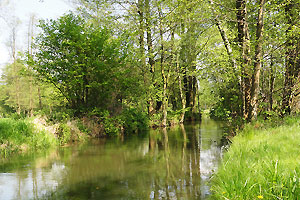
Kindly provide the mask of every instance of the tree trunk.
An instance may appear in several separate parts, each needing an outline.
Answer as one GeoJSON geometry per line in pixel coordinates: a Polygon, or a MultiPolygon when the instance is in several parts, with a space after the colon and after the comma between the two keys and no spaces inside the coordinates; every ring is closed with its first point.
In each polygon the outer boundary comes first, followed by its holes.
{"type": "Polygon", "coordinates": [[[269,89],[269,111],[273,111],[273,97],[274,85],[275,81],[274,68],[274,62],[272,57],[271,56],[270,72],[270,81],[269,86],[270,84],[269,89]]]}
{"type": "Polygon", "coordinates": [[[19,76],[19,72],[17,68],[16,61],[17,63],[16,46],[16,28],[14,24],[14,27],[12,29],[12,44],[11,49],[12,47],[13,66],[14,74],[15,88],[16,98],[17,106],[17,110],[16,110],[19,115],[21,114],[20,96],[19,76]]]}
{"type": "Polygon", "coordinates": [[[143,0],[139,0],[138,3],[138,7],[139,23],[139,42],[140,48],[141,60],[142,70],[144,71],[146,67],[145,48],[144,50],[144,4],[143,0]]]}
{"type": "Polygon", "coordinates": [[[241,52],[242,78],[242,83],[241,85],[243,93],[243,114],[244,118],[248,120],[249,118],[250,103],[251,97],[251,73],[250,66],[251,62],[250,53],[250,38],[248,25],[247,20],[247,15],[246,0],[237,0],[236,3],[237,12],[238,30],[238,41],[242,52],[241,52]]]}
{"type": "Polygon", "coordinates": [[[29,111],[30,109],[29,113],[31,118],[33,115],[33,100],[32,95],[33,97],[32,92],[32,85],[33,79],[31,74],[30,78],[29,83],[30,86],[29,91],[30,89],[29,94],[30,92],[29,96],[30,100],[29,101],[29,111]]]}
{"type": "Polygon", "coordinates": [[[236,70],[238,69],[236,61],[232,54],[232,50],[231,45],[229,41],[226,33],[224,29],[222,28],[221,23],[217,16],[215,8],[213,6],[213,1],[211,0],[209,0],[211,5],[212,11],[214,15],[215,19],[215,22],[221,36],[225,47],[230,60],[232,64],[234,69],[236,70]]]}
{"type": "Polygon", "coordinates": [[[299,19],[297,9],[295,12],[295,4],[296,4],[294,0],[287,2],[286,7],[285,5],[285,10],[288,26],[288,28],[286,32],[287,37],[286,48],[286,60],[285,79],[283,92],[282,109],[282,116],[287,115],[291,113],[291,104],[290,106],[292,99],[292,91],[298,77],[299,73],[300,64],[299,59],[299,44],[300,44],[298,35],[293,35],[293,27],[297,24],[299,19]]]}
{"type": "Polygon", "coordinates": [[[264,8],[265,0],[260,0],[260,3],[258,17],[256,33],[256,41],[255,54],[255,58],[254,71],[252,77],[251,97],[250,106],[251,104],[249,120],[250,119],[257,119],[257,112],[258,104],[257,102],[259,90],[260,73],[262,62],[262,54],[263,34],[264,24],[263,20],[264,16],[264,8]]]}
{"type": "Polygon", "coordinates": [[[161,56],[160,62],[161,68],[161,72],[163,83],[163,97],[162,101],[163,115],[162,126],[165,127],[167,126],[167,109],[168,105],[167,88],[167,78],[165,70],[164,57],[163,33],[162,18],[162,11],[160,7],[159,16],[160,20],[159,18],[160,27],[159,25],[160,35],[160,40],[161,46],[160,50],[161,56]]]}
{"type": "MultiPolygon", "coordinates": [[[[146,60],[145,51],[145,44],[144,37],[145,29],[144,16],[145,4],[144,0],[138,0],[138,7],[139,25],[139,45],[141,60],[141,68],[144,84],[147,88],[148,87],[147,72],[146,60]]],[[[148,115],[153,112],[152,100],[148,101],[147,100],[148,115]]],[[[147,96],[149,96],[149,91],[147,91],[147,96]]]]}
{"type": "Polygon", "coordinates": [[[180,97],[182,105],[182,111],[180,115],[180,121],[178,121],[182,124],[184,121],[185,113],[186,103],[186,99],[185,99],[182,87],[182,80],[180,72],[179,59],[179,53],[177,56],[176,68],[178,79],[180,93],[180,97]]]}
{"type": "MultiPolygon", "coordinates": [[[[153,85],[155,84],[155,71],[154,64],[155,64],[153,52],[152,34],[151,31],[151,24],[150,5],[150,0],[145,0],[145,15],[146,27],[147,43],[148,57],[150,68],[150,72],[152,75],[152,76],[151,80],[153,85]]],[[[154,106],[154,101],[152,96],[148,102],[148,114],[150,115],[154,114],[155,111],[154,106]]]]}
{"type": "Polygon", "coordinates": [[[189,14],[193,12],[193,8],[189,7],[187,9],[188,15],[186,16],[188,16],[183,24],[184,42],[183,40],[184,43],[182,47],[182,62],[184,63],[183,68],[184,66],[184,74],[183,78],[184,86],[186,101],[186,107],[191,109],[189,109],[189,111],[188,120],[189,120],[193,121],[197,111],[196,110],[196,103],[197,85],[197,81],[196,77],[193,73],[196,69],[196,64],[195,66],[197,55],[197,54],[195,50],[196,48],[196,42],[197,34],[195,29],[196,25],[196,24],[193,17],[189,14]]]}
{"type": "Polygon", "coordinates": [[[42,109],[42,103],[41,90],[39,85],[38,87],[38,91],[39,105],[39,109],[42,109]]]}
{"type": "MultiPolygon", "coordinates": [[[[31,118],[33,115],[33,95],[32,88],[33,84],[32,67],[30,66],[28,66],[29,74],[30,72],[29,83],[29,111],[31,118]]],[[[30,20],[28,28],[28,52],[30,56],[31,58],[32,56],[32,40],[33,36],[34,20],[34,16],[33,14],[30,18],[30,20]]]]}

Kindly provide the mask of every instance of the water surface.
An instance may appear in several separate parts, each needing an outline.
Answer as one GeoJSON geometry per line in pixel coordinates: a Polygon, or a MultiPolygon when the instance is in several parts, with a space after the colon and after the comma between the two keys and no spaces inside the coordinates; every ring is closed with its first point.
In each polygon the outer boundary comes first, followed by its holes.
{"type": "Polygon", "coordinates": [[[210,194],[208,182],[212,172],[216,170],[220,160],[222,129],[215,121],[206,120],[199,124],[180,126],[169,129],[163,129],[151,130],[141,134],[122,138],[93,140],[88,144],[57,149],[37,155],[33,154],[25,156],[10,158],[0,163],[0,200],[21,199],[125,199],[206,199],[210,194]]]}

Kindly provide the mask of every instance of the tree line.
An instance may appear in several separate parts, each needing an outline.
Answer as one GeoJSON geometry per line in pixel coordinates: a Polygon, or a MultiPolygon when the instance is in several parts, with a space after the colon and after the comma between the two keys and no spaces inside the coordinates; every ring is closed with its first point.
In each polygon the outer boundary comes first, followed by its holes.
{"type": "MultiPolygon", "coordinates": [[[[115,0],[74,0],[70,2],[77,7],[76,11],[67,13],[56,20],[39,20],[38,26],[40,33],[33,37],[32,28],[28,30],[28,50],[18,55],[15,49],[14,38],[12,33],[12,63],[6,66],[2,76],[2,87],[1,108],[3,113],[16,112],[30,115],[39,110],[50,112],[56,109],[65,107],[73,110],[75,116],[107,111],[112,116],[120,115],[126,110],[132,110],[136,113],[145,113],[154,125],[165,126],[172,123],[182,123],[188,120],[199,120],[202,111],[210,109],[210,115],[220,119],[239,119],[250,121],[260,116],[268,117],[276,115],[284,116],[298,111],[299,79],[299,0],[231,0],[227,1],[215,0],[170,0],[166,1],[156,0],[119,1],[115,0]]],[[[33,23],[28,27],[34,27],[33,23]]]]}

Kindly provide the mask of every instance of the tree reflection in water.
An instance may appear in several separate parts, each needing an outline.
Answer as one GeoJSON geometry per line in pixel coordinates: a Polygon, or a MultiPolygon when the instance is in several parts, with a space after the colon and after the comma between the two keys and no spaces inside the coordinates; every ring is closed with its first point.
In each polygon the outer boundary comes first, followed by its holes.
{"type": "Polygon", "coordinates": [[[169,129],[163,129],[151,130],[146,133],[120,139],[95,140],[89,144],[81,147],[75,146],[57,150],[45,156],[37,158],[31,156],[16,168],[9,166],[18,161],[7,163],[0,174],[0,181],[10,173],[8,184],[0,182],[0,191],[6,199],[126,199],[205,199],[209,194],[209,187],[207,183],[213,171],[217,169],[220,156],[222,130],[214,121],[205,121],[201,124],[183,125],[169,129]]]}

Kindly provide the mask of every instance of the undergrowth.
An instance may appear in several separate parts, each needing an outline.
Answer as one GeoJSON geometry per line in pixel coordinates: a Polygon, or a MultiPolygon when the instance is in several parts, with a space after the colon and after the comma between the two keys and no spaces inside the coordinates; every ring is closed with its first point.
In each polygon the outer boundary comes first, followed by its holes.
{"type": "Polygon", "coordinates": [[[17,152],[25,152],[29,150],[39,150],[47,148],[56,144],[56,140],[55,136],[50,134],[43,130],[36,129],[32,123],[27,119],[22,119],[2,118],[0,121],[0,154],[6,156],[12,153],[17,152]]]}

